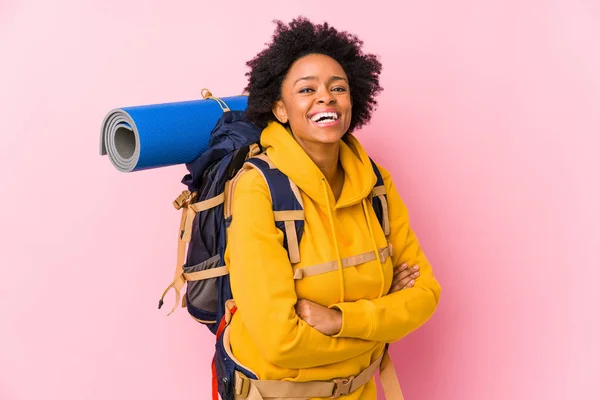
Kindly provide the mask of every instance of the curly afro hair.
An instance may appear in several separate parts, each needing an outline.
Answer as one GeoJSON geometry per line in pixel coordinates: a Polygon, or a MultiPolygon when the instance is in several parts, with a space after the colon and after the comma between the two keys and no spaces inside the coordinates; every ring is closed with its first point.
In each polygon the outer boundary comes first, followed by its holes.
{"type": "Polygon", "coordinates": [[[362,49],[363,42],[354,35],[347,32],[340,32],[326,23],[314,24],[305,17],[298,17],[287,25],[280,21],[275,21],[277,27],[273,35],[273,41],[254,58],[245,64],[252,69],[245,74],[249,79],[245,90],[248,94],[248,107],[246,113],[248,119],[263,130],[270,121],[275,120],[272,109],[273,104],[281,98],[281,87],[289,68],[297,59],[310,54],[322,54],[332,57],[341,65],[348,77],[352,102],[352,116],[349,128],[349,133],[368,123],[377,104],[375,97],[383,90],[378,81],[383,66],[374,54],[363,54],[362,49]]]}

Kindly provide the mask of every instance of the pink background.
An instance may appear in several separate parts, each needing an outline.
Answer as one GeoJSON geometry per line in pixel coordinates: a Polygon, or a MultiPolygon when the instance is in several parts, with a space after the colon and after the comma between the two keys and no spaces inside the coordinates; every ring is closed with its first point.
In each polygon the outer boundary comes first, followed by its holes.
{"type": "Polygon", "coordinates": [[[389,168],[410,209],[414,226],[445,290],[437,315],[423,328],[392,347],[407,400],[598,399],[599,331],[587,318],[598,318],[598,259],[593,252],[600,247],[599,221],[600,37],[600,2],[591,0],[399,1],[390,2],[242,1],[179,1],[167,6],[165,1],[0,1],[0,6],[0,109],[1,120],[0,175],[0,399],[208,399],[212,335],[181,311],[169,317],[155,309],[159,296],[172,277],[179,214],[170,205],[182,189],[183,166],[130,174],[119,173],[98,152],[100,122],[112,107],[196,99],[205,86],[221,97],[239,93],[245,85],[245,64],[271,37],[274,17],[288,20],[300,13],[357,33],[384,64],[380,108],[359,136],[374,157],[389,168]]]}

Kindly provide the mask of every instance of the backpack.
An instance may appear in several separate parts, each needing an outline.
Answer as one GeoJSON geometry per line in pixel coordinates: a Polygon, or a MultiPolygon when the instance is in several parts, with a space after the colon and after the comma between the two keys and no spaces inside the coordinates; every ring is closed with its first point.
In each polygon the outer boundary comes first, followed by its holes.
{"type": "MultiPolygon", "coordinates": [[[[284,233],[284,244],[292,264],[300,261],[298,246],[303,234],[304,224],[303,208],[297,186],[271,163],[265,154],[261,154],[260,139],[261,130],[245,118],[245,111],[230,111],[225,105],[223,113],[211,134],[208,149],[196,159],[186,165],[188,172],[181,182],[188,187],[172,202],[175,208],[182,211],[178,240],[177,261],[174,279],[164,292],[159,302],[159,309],[163,306],[164,296],[173,288],[176,294],[175,304],[169,315],[176,309],[180,301],[194,319],[208,328],[216,337],[216,349],[212,364],[214,400],[220,395],[223,400],[233,399],[233,377],[236,370],[253,379],[257,379],[255,375],[235,363],[224,349],[222,333],[229,316],[235,312],[235,308],[230,310],[225,305],[232,297],[228,272],[224,262],[224,255],[227,244],[226,232],[232,220],[230,203],[237,180],[246,168],[256,168],[264,178],[270,190],[276,226],[284,233]],[[181,300],[181,291],[187,282],[186,292],[181,300]]],[[[378,181],[373,191],[372,205],[385,234],[389,234],[386,196],[382,177],[375,163],[371,160],[378,181]]]]}

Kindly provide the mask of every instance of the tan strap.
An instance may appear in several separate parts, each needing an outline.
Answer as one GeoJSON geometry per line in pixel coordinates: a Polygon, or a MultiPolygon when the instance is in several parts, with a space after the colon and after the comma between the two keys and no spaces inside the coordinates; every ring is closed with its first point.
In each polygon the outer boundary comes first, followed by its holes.
{"type": "Polygon", "coordinates": [[[379,369],[383,359],[387,353],[387,351],[384,351],[384,354],[381,356],[374,362],[353,379],[350,386],[350,394],[356,390],[360,387],[368,383],[379,369]]]}
{"type": "Polygon", "coordinates": [[[274,215],[275,221],[288,221],[303,220],[305,219],[305,215],[304,210],[290,210],[288,211],[274,211],[274,215]]]}
{"type": "Polygon", "coordinates": [[[224,112],[229,112],[230,110],[227,104],[221,99],[212,95],[212,94],[208,89],[204,88],[203,90],[202,88],[201,94],[204,99],[211,99],[217,102],[223,111],[224,112]]]}
{"type": "Polygon", "coordinates": [[[381,363],[380,376],[380,380],[385,396],[385,400],[404,400],[404,398],[398,379],[394,366],[389,355],[387,349],[384,353],[383,358],[381,363]]]}
{"type": "Polygon", "coordinates": [[[226,182],[225,187],[225,192],[224,190],[225,195],[224,216],[225,219],[229,218],[232,214],[232,209],[233,199],[235,188],[239,180],[244,173],[250,169],[250,167],[247,163],[243,165],[232,179],[226,182]]]}
{"type": "Polygon", "coordinates": [[[295,196],[302,209],[304,209],[303,201],[301,196],[300,191],[297,185],[288,177],[289,182],[291,189],[295,196]]]}
{"type": "Polygon", "coordinates": [[[203,280],[220,277],[228,274],[229,272],[226,266],[219,267],[200,271],[188,273],[183,273],[183,277],[184,277],[186,281],[196,281],[203,280]]]}
{"type": "Polygon", "coordinates": [[[189,207],[197,213],[217,206],[223,203],[225,198],[225,194],[224,192],[212,198],[199,202],[193,204],[189,207]]]}
{"type": "Polygon", "coordinates": [[[247,400],[282,399],[307,400],[314,398],[325,398],[332,397],[335,387],[334,382],[321,382],[317,381],[311,382],[295,382],[271,380],[250,380],[236,370],[234,383],[235,393],[235,399],[243,398],[247,400]]]}
{"type": "Polygon", "coordinates": [[[383,354],[367,368],[355,377],[340,378],[328,381],[294,382],[275,380],[257,380],[249,379],[240,373],[236,371],[234,385],[237,395],[250,400],[261,400],[267,398],[310,399],[313,398],[338,398],[354,392],[372,379],[379,368],[384,356],[383,354]]]}
{"type": "MultiPolygon", "coordinates": [[[[226,220],[231,216],[232,212],[232,202],[235,189],[236,185],[240,178],[250,167],[248,164],[244,164],[237,172],[236,175],[225,183],[224,198],[224,216],[226,220]]],[[[260,153],[260,145],[254,143],[249,146],[248,154],[247,152],[246,157],[246,161],[250,158],[255,156],[260,153]]]]}
{"type": "Polygon", "coordinates": [[[385,196],[379,196],[380,200],[382,204],[383,218],[383,229],[385,236],[389,236],[391,231],[390,228],[390,223],[388,205],[387,201],[385,196]]]}
{"type": "Polygon", "coordinates": [[[299,244],[296,231],[295,224],[294,220],[286,220],[284,224],[285,224],[286,237],[290,262],[293,264],[299,263],[300,261],[299,244]]]}
{"type": "Polygon", "coordinates": [[[381,185],[373,188],[372,192],[372,196],[381,196],[386,194],[386,191],[385,186],[381,185]]]}
{"type": "Polygon", "coordinates": [[[274,215],[275,221],[283,221],[285,229],[287,245],[290,261],[293,265],[300,262],[299,243],[294,221],[299,220],[304,220],[304,210],[290,210],[288,211],[274,211],[274,215]]]}
{"type": "Polygon", "coordinates": [[[294,221],[301,220],[301,221],[305,219],[304,210],[289,210],[287,211],[274,211],[274,217],[275,221],[282,221],[284,222],[288,252],[290,261],[293,265],[300,262],[299,243],[294,221]]]}
{"type": "Polygon", "coordinates": [[[385,196],[386,194],[386,190],[384,185],[380,185],[373,188],[371,195],[379,198],[382,206],[383,218],[383,226],[382,226],[385,236],[389,236],[390,232],[390,225],[388,205],[387,200],[385,196]]]}
{"type": "Polygon", "coordinates": [[[192,315],[190,313],[190,317],[191,317],[196,321],[203,324],[213,324],[217,322],[216,320],[203,320],[196,318],[192,315]]]}
{"type": "MultiPolygon", "coordinates": [[[[171,289],[175,289],[176,297],[175,303],[172,309],[167,315],[171,315],[179,305],[181,297],[181,290],[186,282],[183,275],[183,267],[185,260],[186,247],[187,243],[182,238],[184,234],[186,224],[187,208],[187,202],[181,202],[181,209],[183,206],[178,237],[177,258],[173,282],[167,287],[163,293],[159,302],[159,309],[162,305],[166,295],[171,289]]],[[[190,195],[188,191],[188,200],[190,195]]]]}
{"type": "MultiPolygon", "coordinates": [[[[308,277],[322,274],[338,270],[338,261],[331,261],[328,262],[297,269],[294,272],[294,279],[299,280],[308,277]]],[[[342,267],[346,268],[372,261],[377,260],[377,257],[374,251],[363,253],[358,255],[345,258],[342,259],[342,267]]],[[[390,256],[391,258],[393,252],[391,244],[379,251],[382,262],[386,261],[390,256]]]]}
{"type": "Polygon", "coordinates": [[[181,233],[181,240],[185,243],[190,243],[191,239],[193,223],[196,213],[193,209],[187,206],[182,210],[185,216],[185,220],[184,227],[181,233]]]}
{"type": "MultiPolygon", "coordinates": [[[[298,187],[288,176],[288,180],[290,187],[302,209],[303,210],[283,211],[276,212],[275,219],[282,218],[285,220],[286,238],[288,246],[289,257],[292,264],[299,263],[301,259],[299,249],[299,243],[294,222],[290,221],[290,219],[303,221],[305,218],[303,201],[298,187]]],[[[265,154],[266,159],[270,161],[266,156],[265,154]]]]}

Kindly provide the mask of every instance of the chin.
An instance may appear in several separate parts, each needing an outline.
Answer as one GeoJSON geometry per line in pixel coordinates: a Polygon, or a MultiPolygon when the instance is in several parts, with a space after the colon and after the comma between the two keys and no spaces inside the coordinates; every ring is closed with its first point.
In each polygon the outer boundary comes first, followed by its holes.
{"type": "Polygon", "coordinates": [[[316,127],[313,126],[311,130],[311,136],[316,140],[323,143],[336,143],[341,140],[347,131],[347,129],[344,129],[340,126],[335,126],[326,128],[316,127]]]}
{"type": "Polygon", "coordinates": [[[327,144],[334,144],[340,141],[344,135],[342,133],[338,132],[334,132],[326,134],[321,133],[313,136],[314,140],[320,143],[327,144]]]}

